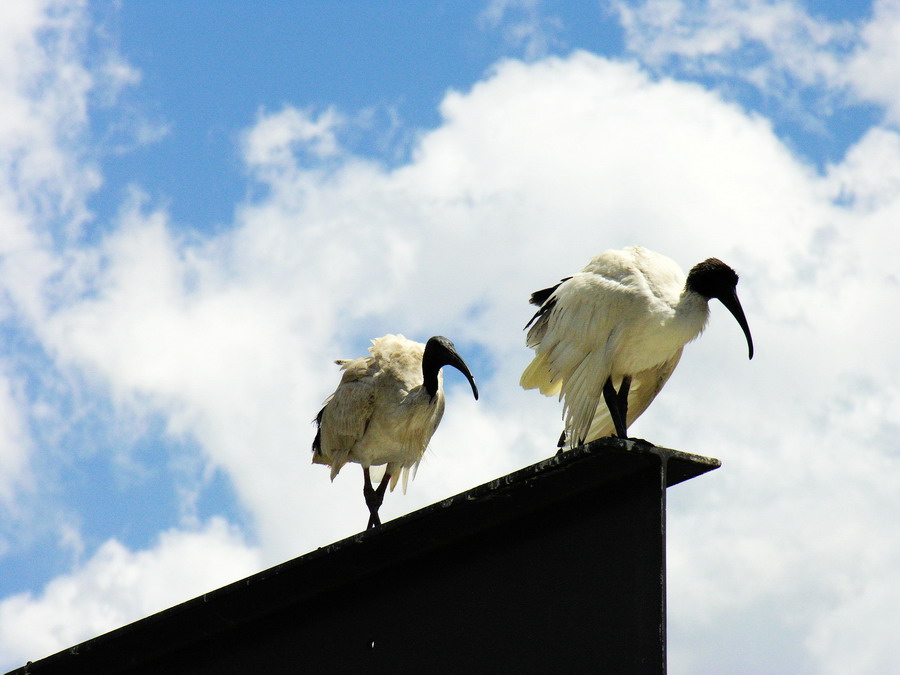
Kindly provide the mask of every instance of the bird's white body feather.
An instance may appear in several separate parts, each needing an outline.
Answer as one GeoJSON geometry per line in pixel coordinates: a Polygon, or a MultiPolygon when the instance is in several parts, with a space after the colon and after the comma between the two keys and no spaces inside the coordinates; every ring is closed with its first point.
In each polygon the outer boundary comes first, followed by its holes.
{"type": "Polygon", "coordinates": [[[587,441],[616,433],[608,408],[601,401],[604,382],[611,377],[617,390],[624,376],[632,377],[628,401],[627,426],[644,411],[668,379],[678,362],[684,345],[698,336],[706,325],[709,313],[707,298],[685,288],[686,277],[677,264],[669,258],[640,247],[607,251],[593,258],[583,270],[560,284],[546,302],[552,302],[552,309],[540,315],[529,331],[527,341],[537,354],[523,373],[520,383],[526,389],[536,388],[546,395],[559,395],[564,402],[564,417],[568,436],[571,442],[587,441]]]}
{"type": "Polygon", "coordinates": [[[425,345],[408,339],[401,335],[388,335],[372,340],[370,356],[337,362],[344,372],[341,382],[335,392],[326,400],[320,424],[320,446],[312,462],[331,466],[331,478],[335,477],[347,462],[358,463],[365,468],[382,465],[391,476],[390,487],[392,491],[400,479],[405,492],[410,470],[414,473],[444,413],[445,402],[442,385],[442,374],[438,372],[438,390],[432,398],[423,385],[422,362],[425,345]]]}

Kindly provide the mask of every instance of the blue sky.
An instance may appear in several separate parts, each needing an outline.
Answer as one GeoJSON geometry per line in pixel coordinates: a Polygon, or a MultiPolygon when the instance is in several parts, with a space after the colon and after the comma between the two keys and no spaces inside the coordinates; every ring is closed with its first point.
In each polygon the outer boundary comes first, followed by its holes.
{"type": "MultiPolygon", "coordinates": [[[[260,3],[192,3],[170,2],[125,4],[110,22],[116,25],[121,55],[144,74],[141,87],[125,96],[140,115],[172,127],[170,133],[150,150],[155,162],[150,166],[139,151],[109,162],[106,179],[152,185],[171,200],[171,209],[196,227],[211,227],[230,220],[234,197],[247,187],[236,145],[237,138],[260,110],[277,110],[286,105],[319,110],[335,107],[361,123],[345,140],[355,152],[392,165],[405,159],[419,130],[432,128],[441,122],[438,107],[448,88],[465,89],[478,80],[497,60],[524,52],[519,40],[502,38],[503,27],[493,23],[482,2],[431,2],[406,4],[359,2],[331,3],[317,1],[260,3]],[[157,170],[161,161],[183,167],[185,156],[194,158],[191,173],[157,170]],[[222,190],[221,196],[210,193],[210,183],[222,190]],[[205,189],[196,191],[193,181],[200,181],[205,189]]],[[[547,52],[565,53],[579,47],[606,54],[621,46],[621,31],[599,4],[586,3],[576,10],[570,3],[555,3],[547,17],[547,52]]],[[[506,12],[518,20],[529,20],[539,10],[512,6],[506,12]]],[[[116,107],[107,123],[118,124],[124,111],[116,107]]]]}
{"type": "Polygon", "coordinates": [[[358,474],[349,467],[331,484],[325,469],[308,465],[313,416],[339,379],[332,359],[362,355],[373,337],[396,331],[421,341],[437,333],[452,337],[480,383],[477,404],[462,378],[447,374],[448,412],[408,493],[388,495],[381,515],[389,519],[545,458],[559,436],[560,404],[516,385],[529,356],[523,334],[529,293],[577,270],[601,250],[639,243],[675,258],[684,269],[711,255],[735,266],[758,354],[747,363],[741,333],[719,307],[659,398],[631,430],[662,445],[719,457],[724,468],[670,492],[670,666],[673,672],[884,672],[894,665],[900,538],[886,515],[898,510],[900,391],[895,383],[900,192],[900,2],[731,2],[360,2],[88,3],[30,0],[0,8],[0,629],[0,670],[22,664],[356,532],[365,524],[358,474]]]}

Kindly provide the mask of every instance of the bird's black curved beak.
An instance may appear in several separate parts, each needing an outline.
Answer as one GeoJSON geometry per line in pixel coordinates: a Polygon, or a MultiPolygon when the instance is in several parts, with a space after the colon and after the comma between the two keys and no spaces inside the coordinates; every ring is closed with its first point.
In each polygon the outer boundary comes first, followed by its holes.
{"type": "Polygon", "coordinates": [[[735,288],[728,293],[719,298],[723,305],[727,308],[737,321],[742,329],[747,340],[749,351],[749,358],[752,359],[754,354],[754,349],[750,330],[735,288]]]}
{"type": "Polygon", "coordinates": [[[451,365],[458,369],[468,380],[471,386],[475,400],[478,400],[479,396],[478,390],[474,378],[462,358],[457,355],[456,356],[457,361],[448,363],[447,365],[451,365]]]}
{"type": "MultiPolygon", "coordinates": [[[[475,399],[478,400],[479,395],[475,381],[468,367],[456,350],[451,340],[441,336],[434,336],[428,340],[423,358],[423,373],[434,372],[436,377],[437,370],[446,365],[452,366],[461,372],[469,381],[475,399]]],[[[428,378],[426,374],[426,387],[428,378]]]]}

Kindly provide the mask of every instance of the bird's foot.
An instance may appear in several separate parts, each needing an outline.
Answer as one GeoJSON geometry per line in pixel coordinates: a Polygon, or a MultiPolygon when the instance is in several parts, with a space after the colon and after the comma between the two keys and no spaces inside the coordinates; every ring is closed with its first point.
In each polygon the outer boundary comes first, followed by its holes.
{"type": "Polygon", "coordinates": [[[556,455],[559,456],[564,453],[567,442],[567,436],[565,428],[561,433],[558,440],[557,445],[558,451],[557,449],[556,455]]]}

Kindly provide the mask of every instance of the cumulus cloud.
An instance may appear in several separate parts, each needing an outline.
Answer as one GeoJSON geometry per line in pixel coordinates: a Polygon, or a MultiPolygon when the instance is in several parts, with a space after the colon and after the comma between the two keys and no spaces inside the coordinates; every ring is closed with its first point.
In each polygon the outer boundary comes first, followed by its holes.
{"type": "MultiPolygon", "coordinates": [[[[0,223],[0,320],[7,326],[30,325],[42,312],[41,283],[57,269],[57,262],[48,251],[56,238],[73,237],[88,216],[82,197],[99,184],[98,171],[77,152],[79,130],[87,123],[85,98],[92,85],[90,74],[78,61],[80,46],[75,38],[83,28],[83,14],[65,3],[25,2],[4,5],[0,10],[0,223]]],[[[9,508],[15,489],[28,480],[27,455],[32,445],[27,412],[26,379],[15,355],[8,354],[0,375],[0,466],[0,498],[9,508]]],[[[9,337],[10,351],[21,345],[9,337]]]]}
{"type": "MultiPolygon", "coordinates": [[[[76,39],[83,29],[84,13],[66,3],[35,2],[10,5],[1,9],[0,90],[4,92],[0,105],[0,149],[3,159],[0,169],[0,208],[14,212],[21,201],[29,216],[40,219],[44,227],[52,223],[71,234],[88,217],[82,201],[85,192],[99,185],[98,171],[74,151],[87,120],[87,95],[94,83],[88,70],[81,65],[78,58],[81,46],[76,39]]],[[[1,253],[11,252],[8,246],[21,240],[21,217],[13,217],[1,253]]]]}
{"type": "MultiPolygon", "coordinates": [[[[24,422],[21,411],[23,407],[21,394],[17,392],[13,381],[0,367],[0,505],[8,512],[14,509],[16,490],[27,477],[28,457],[31,450],[31,441],[24,422]]],[[[0,540],[0,550],[4,548],[0,540]]]]}
{"type": "Polygon", "coordinates": [[[525,60],[533,60],[545,56],[555,48],[562,45],[560,34],[562,30],[562,23],[559,18],[543,12],[540,0],[491,0],[479,16],[479,24],[486,29],[500,30],[504,39],[514,51],[520,50],[525,60]]]}
{"type": "MultiPolygon", "coordinates": [[[[421,337],[440,332],[483,349],[496,372],[481,381],[485,397],[477,405],[452,390],[446,419],[408,495],[388,498],[384,513],[390,517],[548,455],[559,428],[558,403],[516,389],[517,374],[529,356],[520,343],[528,292],[583,266],[589,253],[638,241],[675,256],[685,267],[709,255],[720,255],[743,271],[742,295],[760,349],[757,361],[745,363],[740,332],[714,307],[712,326],[698,345],[692,345],[667,389],[633,431],[671,446],[723,456],[727,466],[676,513],[710,536],[701,542],[693,532],[673,543],[673,620],[687,626],[741,609],[760,626],[800,621],[799,635],[817,628],[807,607],[787,617],[760,598],[827,594],[834,581],[854,575],[855,556],[835,553],[860,548],[876,533],[855,523],[870,510],[855,508],[875,470],[897,470],[890,457],[873,447],[855,452],[861,467],[855,480],[810,463],[840,464],[841,449],[862,431],[863,418],[844,415],[835,394],[864,409],[891,389],[861,355],[823,371],[818,361],[846,342],[836,317],[853,310],[861,320],[891,299],[889,280],[849,266],[844,252],[853,226],[857,252],[889,231],[886,211],[840,206],[869,191],[873,176],[846,164],[821,177],[791,155],[767,124],[695,85],[652,79],[638,67],[582,54],[530,64],[509,61],[469,92],[450,93],[442,105],[443,125],[423,138],[410,163],[392,171],[350,157],[322,173],[296,144],[328,129],[290,108],[261,118],[246,137],[266,152],[247,156],[268,188],[266,196],[242,205],[234,230],[205,241],[181,240],[163,211],[129,207],[96,252],[98,274],[61,276],[69,302],[48,315],[40,334],[60,362],[105,383],[117,400],[165,414],[171,433],[194,436],[209,459],[228,474],[257,527],[266,560],[295,553],[360,528],[359,479],[351,471],[329,486],[325,473],[308,466],[309,420],[338,380],[329,360],[362,352],[361,319],[375,335],[394,329],[421,337]],[[797,566],[814,569],[823,554],[833,561],[795,590],[797,566]],[[818,491],[847,496],[814,517],[818,491]],[[698,587],[706,600],[692,613],[685,598],[698,587]],[[830,289],[872,285],[864,298],[830,289]],[[781,382],[805,383],[803,396],[781,382]]],[[[877,505],[891,509],[896,498],[884,493],[877,505]]],[[[896,197],[881,187],[881,199],[892,205],[896,197]]]]}
{"type": "MultiPolygon", "coordinates": [[[[14,311],[27,318],[55,366],[127,414],[161,416],[171,437],[192,438],[205,460],[230,479],[260,548],[250,549],[220,520],[197,532],[171,532],[146,551],[132,552],[111,541],[71,574],[51,582],[40,596],[16,595],[0,606],[0,641],[14,645],[13,612],[41,620],[66,597],[81,597],[91,621],[60,612],[28,654],[78,639],[69,623],[98,631],[155,609],[127,578],[153,583],[173,553],[205,540],[238,553],[240,564],[222,577],[304,552],[359,530],[365,521],[359,473],[348,468],[330,485],[325,469],[309,465],[310,421],[340,378],[331,359],[364,354],[369,338],[392,331],[423,340],[433,334],[448,334],[471,364],[483,396],[476,404],[463,380],[447,374],[448,410],[408,494],[387,497],[382,516],[396,516],[552,454],[561,425],[559,403],[517,388],[518,376],[529,358],[521,328],[530,316],[527,294],[577,270],[602,249],[640,243],[672,256],[685,268],[713,254],[733,264],[743,276],[739,288],[758,352],[748,364],[741,332],[719,305],[702,340],[689,346],[671,382],[631,431],[666,446],[722,457],[724,468],[673,490],[670,499],[670,619],[673,672],[735,672],[735,653],[766,651],[770,656],[757,670],[823,671],[830,663],[874,669],[886,661],[894,639],[887,632],[867,631],[868,655],[855,660],[833,636],[844,620],[877,621],[888,607],[877,591],[900,562],[900,546],[879,514],[896,512],[898,393],[896,385],[897,277],[894,271],[900,186],[890,176],[900,163],[900,143],[891,129],[873,128],[842,160],[818,172],[796,157],[768,122],[696,84],[650,74],[640,65],[576,52],[565,58],[502,62],[468,91],[450,91],[442,102],[440,126],[422,134],[408,162],[391,169],[355,156],[339,142],[344,115],[291,107],[261,112],[241,140],[252,195],[236,205],[235,222],[216,235],[183,234],[163,210],[136,192],[97,244],[71,244],[62,253],[42,245],[37,226],[17,229],[19,287],[9,266],[3,279],[14,311]],[[109,587],[96,581],[106,568],[133,570],[109,587]]],[[[181,566],[185,581],[165,602],[178,602],[196,591],[193,566],[181,566]]],[[[824,48],[839,34],[807,27],[808,41],[824,48]]],[[[775,33],[763,19],[742,27],[764,41],[775,33]]],[[[711,34],[705,54],[737,44],[711,34]]],[[[804,26],[792,5],[767,3],[767,11],[782,11],[804,26]]],[[[681,3],[669,3],[672,26],[683,20],[681,3]]]]}
{"type": "Polygon", "coordinates": [[[84,563],[70,573],[53,579],[37,597],[27,594],[15,595],[0,601],[0,652],[4,666],[14,667],[50,654],[241,578],[259,570],[260,562],[256,551],[245,544],[241,535],[220,519],[214,519],[196,531],[171,530],[162,533],[154,547],[141,551],[132,551],[114,539],[106,542],[84,563]]]}
{"type": "Polygon", "coordinates": [[[341,123],[340,117],[334,109],[326,110],[314,120],[311,114],[291,107],[285,107],[279,112],[270,114],[260,111],[257,122],[246,135],[244,145],[244,159],[250,167],[280,167],[293,164],[297,150],[307,148],[319,159],[335,155],[339,148],[334,129],[341,123]]]}
{"type": "Polygon", "coordinates": [[[894,125],[900,124],[900,102],[896,93],[900,84],[900,47],[896,38],[900,27],[900,3],[895,0],[878,0],[874,4],[873,17],[862,27],[859,40],[847,61],[844,77],[856,94],[861,100],[874,102],[883,107],[890,122],[894,125]]]}
{"type": "MultiPolygon", "coordinates": [[[[777,70],[787,72],[806,84],[831,80],[836,70],[835,50],[846,46],[854,36],[853,27],[847,24],[833,23],[812,16],[799,4],[790,0],[738,0],[719,2],[672,0],[646,0],[642,2],[615,2],[611,5],[619,15],[631,49],[652,65],[660,65],[671,59],[682,59],[685,66],[718,70],[721,74],[738,72],[748,76],[770,67],[769,77],[777,70]],[[720,59],[746,57],[725,66],[720,59]]],[[[767,77],[757,81],[761,85],[770,85],[774,82],[767,77]]]]}
{"type": "Polygon", "coordinates": [[[846,103],[876,104],[884,111],[885,119],[895,126],[900,121],[900,110],[896,94],[900,73],[896,35],[900,21],[900,4],[895,0],[874,1],[871,14],[855,21],[833,21],[812,14],[800,3],[790,0],[733,0],[722,2],[683,0],[648,0],[633,2],[617,1],[610,4],[621,20],[629,50],[647,63],[665,72],[707,76],[725,82],[740,80],[755,87],[766,97],[780,97],[821,134],[826,128],[815,119],[829,115],[846,103]],[[805,90],[815,102],[813,109],[804,109],[797,99],[799,90],[805,90]]]}

